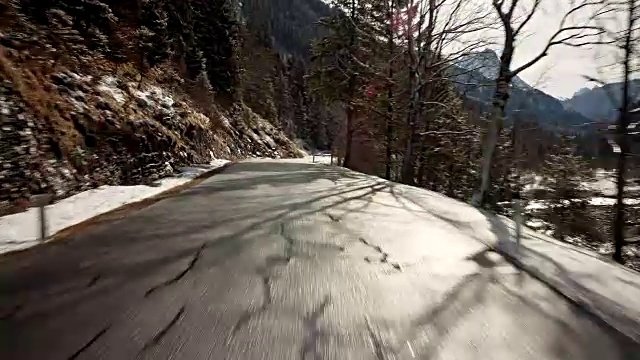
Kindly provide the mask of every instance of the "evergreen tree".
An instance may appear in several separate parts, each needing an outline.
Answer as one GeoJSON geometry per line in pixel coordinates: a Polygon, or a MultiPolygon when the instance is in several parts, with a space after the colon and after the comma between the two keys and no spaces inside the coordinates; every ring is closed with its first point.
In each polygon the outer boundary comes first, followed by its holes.
{"type": "Polygon", "coordinates": [[[372,27],[370,5],[367,0],[335,0],[332,6],[341,10],[330,17],[322,19],[321,23],[329,33],[317,42],[312,49],[312,70],[310,77],[315,94],[328,103],[340,103],[344,108],[346,116],[343,166],[348,167],[352,166],[352,150],[358,117],[362,116],[363,108],[362,103],[366,101],[364,89],[368,84],[368,79],[373,73],[372,68],[368,65],[371,55],[371,42],[376,41],[372,27]]]}
{"type": "Polygon", "coordinates": [[[239,66],[239,17],[236,0],[193,0],[192,7],[194,11],[193,18],[195,41],[205,58],[209,80],[217,94],[222,95],[222,100],[236,100],[240,98],[240,74],[241,70],[239,66]]]}
{"type": "Polygon", "coordinates": [[[565,241],[568,237],[583,237],[592,241],[602,241],[603,237],[595,225],[597,221],[589,208],[589,201],[594,195],[591,191],[587,190],[582,184],[587,181],[593,181],[592,171],[585,160],[575,155],[575,145],[571,143],[573,139],[567,136],[562,136],[560,140],[550,148],[539,174],[542,178],[541,188],[537,193],[537,198],[543,199],[546,206],[542,211],[537,212],[534,216],[552,225],[554,232],[554,237],[565,241]]]}

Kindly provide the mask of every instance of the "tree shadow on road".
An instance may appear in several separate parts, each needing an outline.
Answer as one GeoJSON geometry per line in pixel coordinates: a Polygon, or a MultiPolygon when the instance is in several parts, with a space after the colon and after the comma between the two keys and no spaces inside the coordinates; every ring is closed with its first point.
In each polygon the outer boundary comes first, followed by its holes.
{"type": "MultiPolygon", "coordinates": [[[[450,206],[444,205],[440,201],[458,202],[450,198],[442,199],[439,194],[421,193],[419,197],[413,196],[410,191],[396,191],[403,185],[391,185],[389,191],[401,208],[419,217],[435,218],[449,224],[463,233],[488,245],[502,250],[508,254],[515,254],[515,242],[510,228],[504,223],[508,220],[483,210],[478,210],[468,219],[461,219],[458,214],[449,210],[450,206]],[[488,235],[493,234],[496,243],[489,243],[478,230],[485,227],[488,235]]],[[[594,307],[610,313],[604,316],[624,325],[628,336],[630,331],[637,333],[640,324],[632,319],[611,300],[582,286],[571,272],[548,255],[523,247],[520,254],[525,258],[537,264],[548,273],[560,278],[562,282],[576,291],[578,296],[591,302],[588,307],[594,307]]],[[[451,314],[457,301],[464,307],[479,306],[479,302],[469,296],[462,298],[460,294],[467,292],[481,293],[492,280],[475,274],[465,278],[449,292],[441,304],[429,310],[429,316],[425,317],[432,331],[432,339],[426,349],[425,353],[437,353],[437,341],[461,319],[451,314]]],[[[598,317],[584,311],[586,304],[572,303],[570,307],[576,318],[586,318],[595,323],[620,344],[620,348],[623,353],[636,355],[622,358],[639,358],[638,346],[624,336],[619,336],[618,332],[598,317]]],[[[568,336],[586,345],[590,344],[589,338],[559,319],[554,319],[568,336]]],[[[519,300],[532,309],[547,317],[553,315],[546,314],[535,302],[526,300],[522,295],[518,295],[519,300]]],[[[521,284],[526,275],[518,265],[517,282],[521,284]]],[[[563,349],[563,343],[554,345],[559,349],[563,349]]],[[[562,353],[558,349],[557,353],[561,358],[562,353]]],[[[514,290],[508,289],[515,297],[514,290]]],[[[462,206],[470,207],[466,204],[458,203],[462,206]]],[[[508,259],[513,263],[513,258],[508,259]]]]}
{"type": "Polygon", "coordinates": [[[98,301],[122,286],[137,282],[166,271],[167,277],[172,278],[171,267],[185,266],[201,248],[205,251],[189,272],[203,271],[230,261],[241,253],[244,247],[264,240],[253,235],[275,224],[323,212],[355,200],[369,199],[371,194],[384,190],[386,186],[379,181],[348,170],[320,165],[291,163],[241,164],[230,167],[224,173],[229,179],[213,180],[164,200],[125,219],[98,227],[64,242],[46,244],[27,251],[0,264],[0,286],[11,294],[11,298],[0,297],[0,313],[9,313],[5,322],[17,317],[23,321],[37,320],[41,315],[71,311],[79,304],[98,301]],[[242,193],[258,186],[269,186],[282,189],[271,195],[274,199],[253,211],[240,211],[232,216],[225,213],[233,210],[234,198],[242,202],[242,193]],[[222,210],[210,213],[197,214],[207,208],[185,206],[184,202],[190,203],[189,198],[203,199],[212,194],[211,202],[220,201],[222,210]],[[320,190],[316,188],[299,189],[305,196],[292,197],[288,187],[323,180],[333,181],[333,185],[320,190]],[[44,296],[57,296],[56,301],[40,310],[33,311],[29,306],[36,303],[44,296]],[[216,229],[225,227],[230,222],[240,226],[229,234],[217,234],[216,229]],[[15,314],[9,314],[17,305],[21,305],[15,314]],[[21,316],[26,310],[28,317],[21,316]]]}
{"type": "MultiPolygon", "coordinates": [[[[568,299],[602,326],[622,332],[636,341],[640,340],[640,324],[637,317],[638,309],[631,309],[620,303],[581,284],[580,279],[588,279],[594,276],[587,273],[576,274],[547,254],[537,251],[526,245],[527,236],[523,236],[523,242],[516,254],[515,241],[511,235],[511,231],[503,219],[488,214],[487,218],[493,231],[498,238],[497,248],[510,257],[512,263],[538,279],[564,297],[568,299]]],[[[615,284],[606,284],[611,287],[615,284]]]]}
{"type": "MultiPolygon", "coordinates": [[[[602,359],[602,344],[611,341],[617,344],[617,354],[610,354],[612,358],[635,359],[640,356],[637,352],[638,346],[608,332],[585,330],[580,324],[593,321],[576,306],[568,305],[570,313],[560,317],[556,311],[540,305],[530,293],[521,291],[519,287],[512,285],[511,278],[514,274],[507,275],[497,273],[496,269],[500,264],[487,257],[493,251],[487,248],[467,258],[479,265],[479,271],[465,276],[447,292],[435,306],[430,307],[412,320],[400,344],[409,343],[416,358],[423,359],[434,359],[439,357],[441,351],[450,347],[460,347],[454,341],[461,335],[469,341],[482,338],[482,326],[478,326],[479,319],[467,319],[472,316],[491,316],[492,312],[491,308],[499,308],[502,316],[513,317],[510,321],[512,325],[520,329],[521,333],[503,341],[517,340],[525,344],[530,342],[523,338],[529,336],[543,347],[528,350],[523,347],[516,351],[545,351],[527,354],[531,358],[545,358],[550,355],[554,358],[560,359],[569,357],[590,360],[602,359]],[[476,325],[479,333],[465,331],[461,329],[476,325]],[[538,337],[542,328],[544,336],[543,343],[538,337]],[[532,325],[530,335],[526,331],[532,325]]],[[[508,331],[509,328],[497,329],[491,327],[490,332],[508,331]]],[[[502,323],[487,318],[486,322],[494,325],[502,323]]],[[[484,354],[476,348],[478,358],[484,354]]]]}
{"type": "MultiPolygon", "coordinates": [[[[166,199],[123,220],[99,227],[68,241],[35,248],[0,264],[0,288],[5,289],[15,298],[26,299],[18,311],[0,322],[15,326],[38,326],[41,314],[72,314],[77,305],[100,301],[126,285],[155,286],[147,280],[152,276],[165,275],[171,280],[186,269],[185,278],[233,261],[249,246],[273,241],[265,238],[271,227],[338,208],[348,212],[366,211],[367,205],[376,201],[374,194],[388,191],[397,201],[397,206],[419,216],[436,217],[467,233],[473,233],[473,225],[440,208],[429,206],[430,201],[422,201],[400,191],[396,184],[339,168],[312,164],[265,162],[233,165],[219,177],[166,199]],[[64,295],[40,312],[31,310],[30,306],[46,297],[64,295]],[[250,199],[249,191],[264,186],[259,199],[250,199]],[[363,204],[344,210],[342,205],[359,201],[363,204]],[[310,185],[324,181],[330,186],[315,187],[310,185]],[[32,314],[26,318],[21,315],[24,310],[32,314]],[[223,234],[221,229],[232,229],[223,234]],[[84,266],[88,259],[92,264],[84,266]]],[[[495,285],[491,273],[492,264],[480,255],[468,259],[489,270],[465,278],[449,292],[440,304],[427,310],[412,323],[412,329],[406,339],[415,339],[422,328],[429,327],[433,335],[421,353],[429,359],[437,356],[438,346],[452,329],[468,315],[466,310],[483,306],[488,286],[495,285]]],[[[492,216],[479,216],[470,222],[488,221],[499,239],[509,239],[502,222],[492,223],[492,216]]],[[[145,287],[125,299],[133,304],[144,300],[145,287]]],[[[119,308],[102,308],[100,316],[117,318],[119,308]]],[[[14,302],[0,297],[0,308],[15,309],[14,302]]],[[[426,193],[442,201],[457,201],[426,193]]],[[[290,241],[282,236],[281,242],[290,241]]],[[[158,296],[159,291],[150,297],[158,296]]]]}

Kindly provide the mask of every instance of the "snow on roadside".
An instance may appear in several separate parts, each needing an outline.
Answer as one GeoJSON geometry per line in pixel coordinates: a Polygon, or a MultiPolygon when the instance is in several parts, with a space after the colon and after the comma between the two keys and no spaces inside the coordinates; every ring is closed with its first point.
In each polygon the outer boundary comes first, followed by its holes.
{"type": "MultiPolygon", "coordinates": [[[[204,173],[228,164],[229,160],[215,159],[210,164],[181,168],[176,176],[162,179],[158,181],[152,186],[143,185],[127,186],[103,186],[77,194],[46,207],[48,234],[52,235],[64,229],[127,204],[137,202],[184,184],[204,173]]],[[[0,217],[0,253],[4,253],[23,249],[39,244],[39,212],[37,208],[31,208],[24,212],[0,217]]]]}
{"type": "Polygon", "coordinates": [[[634,271],[609,261],[605,261],[595,252],[575,246],[563,243],[550,237],[536,233],[532,230],[524,228],[520,250],[515,246],[513,235],[515,228],[513,221],[505,218],[498,218],[504,225],[506,235],[497,242],[497,247],[515,259],[528,272],[540,278],[549,285],[591,312],[619,331],[635,340],[640,342],[640,330],[637,325],[640,320],[640,278],[634,271]]]}
{"type": "MultiPolygon", "coordinates": [[[[480,211],[468,204],[462,203],[434,192],[402,185],[395,185],[392,195],[387,192],[391,206],[400,198],[403,207],[432,221],[432,226],[426,226],[418,234],[423,240],[443,235],[449,243],[463,235],[491,246],[508,255],[523,267],[525,271],[536,276],[546,283],[593,313],[612,326],[636,341],[640,341],[640,329],[637,325],[640,321],[640,278],[636,272],[607,260],[595,252],[562,242],[541,234],[527,227],[522,228],[522,235],[519,247],[515,239],[516,229],[515,223],[508,218],[480,211]],[[443,233],[437,234],[436,229],[444,229],[443,233]]],[[[526,225],[534,227],[542,224],[534,218],[526,225]]],[[[368,226],[376,226],[375,221],[366,218],[368,226]]],[[[443,251],[438,249],[435,253],[439,254],[443,251]]],[[[450,251],[452,246],[448,246],[446,251],[450,251]]],[[[376,201],[381,201],[377,194],[376,201]]],[[[358,218],[353,216],[350,221],[358,218]]]]}
{"type": "MultiPolygon", "coordinates": [[[[594,197],[589,200],[589,204],[591,205],[598,206],[612,206],[616,204],[616,199],[614,198],[596,197],[594,197]]],[[[640,199],[635,199],[625,198],[623,202],[627,205],[636,205],[640,204],[640,199]]]]}

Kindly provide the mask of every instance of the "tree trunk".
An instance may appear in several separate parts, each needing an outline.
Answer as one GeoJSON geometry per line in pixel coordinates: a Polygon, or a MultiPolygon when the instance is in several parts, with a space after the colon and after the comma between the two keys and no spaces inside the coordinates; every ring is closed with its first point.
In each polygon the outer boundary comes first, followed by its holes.
{"type": "Polygon", "coordinates": [[[453,198],[455,197],[455,193],[454,191],[456,183],[456,178],[454,177],[455,171],[454,173],[455,168],[454,161],[453,157],[450,161],[449,168],[449,173],[447,177],[448,179],[447,190],[446,195],[449,197],[453,198]]]}
{"type": "Polygon", "coordinates": [[[415,121],[415,116],[410,116],[410,120],[408,121],[409,133],[409,137],[407,141],[407,146],[405,151],[405,155],[403,161],[401,176],[401,181],[406,184],[410,185],[414,185],[415,181],[415,150],[417,143],[417,133],[415,121]]]}
{"type": "MultiPolygon", "coordinates": [[[[410,96],[410,102],[407,117],[407,126],[409,133],[407,140],[401,173],[401,182],[411,185],[414,185],[414,148],[416,141],[416,126],[415,122],[416,114],[418,108],[417,103],[419,99],[417,85],[418,76],[416,55],[413,35],[410,30],[413,24],[413,19],[408,19],[407,46],[407,50],[409,54],[409,83],[408,88],[410,96]]],[[[411,0],[409,4],[409,8],[413,7],[415,1],[411,0]]]]}
{"type": "Polygon", "coordinates": [[[624,244],[625,213],[624,198],[626,167],[626,160],[629,150],[629,145],[627,133],[629,122],[629,87],[631,68],[631,57],[633,54],[632,34],[635,26],[635,14],[636,0],[630,0],[628,3],[628,13],[627,26],[624,45],[624,81],[621,107],[618,122],[617,131],[618,145],[620,149],[617,165],[617,185],[616,204],[614,224],[614,250],[613,259],[620,264],[624,262],[622,253],[624,244]]]}
{"type": "Polygon", "coordinates": [[[509,86],[512,76],[509,70],[513,53],[513,40],[507,39],[505,42],[505,48],[501,57],[501,66],[500,73],[496,82],[496,91],[492,103],[492,108],[490,114],[487,135],[483,147],[481,170],[481,182],[479,190],[473,195],[472,204],[476,206],[483,206],[486,201],[486,195],[490,187],[490,182],[491,170],[499,133],[501,131],[505,108],[509,97],[509,86]]]}
{"type": "MultiPolygon", "coordinates": [[[[350,74],[349,77],[348,98],[347,111],[346,137],[345,150],[345,156],[342,165],[344,167],[350,168],[352,165],[352,147],[354,128],[354,121],[355,111],[353,107],[354,106],[353,102],[354,102],[356,86],[356,74],[350,74]]],[[[356,40],[355,35],[356,29],[352,27],[350,35],[349,48],[352,53],[355,51],[355,44],[356,40]]],[[[350,16],[353,27],[356,23],[355,14],[356,16],[356,5],[355,0],[351,0],[351,12],[350,16]]]]}
{"type": "Polygon", "coordinates": [[[352,146],[354,130],[353,122],[354,122],[355,113],[351,106],[347,110],[346,138],[345,145],[345,154],[342,166],[347,168],[351,168],[353,164],[352,163],[352,146]]]}
{"type": "MultiPolygon", "coordinates": [[[[391,180],[391,171],[393,136],[393,107],[391,104],[391,100],[389,100],[386,123],[385,138],[386,147],[385,152],[385,179],[391,180]]],[[[392,90],[388,90],[389,96],[391,99],[392,90]]]]}
{"type": "Polygon", "coordinates": [[[418,165],[418,170],[416,176],[417,182],[420,186],[424,186],[424,179],[427,166],[428,159],[425,153],[425,152],[424,139],[420,146],[420,150],[418,152],[418,157],[417,161],[418,165]]]}
{"type": "MultiPolygon", "coordinates": [[[[392,61],[390,60],[388,65],[387,102],[386,126],[385,133],[385,143],[386,147],[385,152],[385,178],[391,181],[392,142],[393,142],[393,115],[394,111],[393,102],[393,78],[394,74],[392,61]]],[[[387,49],[389,57],[393,60],[394,52],[394,35],[391,22],[393,18],[395,0],[391,0],[387,12],[387,16],[389,23],[387,27],[387,49]]]]}
{"type": "MultiPolygon", "coordinates": [[[[431,91],[431,86],[427,83],[431,81],[432,63],[431,64],[433,37],[434,32],[437,8],[435,0],[428,0],[428,21],[424,34],[422,31],[425,18],[425,13],[421,13],[417,25],[418,33],[414,46],[412,34],[408,37],[408,48],[410,52],[410,72],[414,81],[410,85],[410,91],[411,101],[409,109],[408,121],[409,135],[403,163],[402,174],[402,182],[411,185],[415,185],[415,165],[417,153],[416,149],[419,145],[420,136],[418,133],[418,120],[423,114],[424,106],[422,100],[429,98],[431,91]],[[416,52],[420,52],[420,58],[416,59],[414,48],[416,52]]],[[[411,0],[410,7],[415,3],[411,0]]]]}

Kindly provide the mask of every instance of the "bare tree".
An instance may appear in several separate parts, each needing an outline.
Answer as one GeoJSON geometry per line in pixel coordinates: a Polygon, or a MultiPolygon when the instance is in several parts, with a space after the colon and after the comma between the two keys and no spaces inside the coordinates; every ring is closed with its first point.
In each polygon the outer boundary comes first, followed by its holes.
{"type": "Polygon", "coordinates": [[[401,181],[410,185],[415,182],[415,166],[418,149],[424,141],[423,133],[430,117],[435,113],[432,109],[447,105],[435,100],[438,96],[433,85],[444,80],[450,81],[450,74],[444,70],[464,55],[487,46],[487,38],[475,35],[488,29],[490,26],[486,21],[488,13],[478,6],[465,0],[410,0],[409,7],[415,14],[415,36],[411,30],[407,34],[406,52],[408,52],[407,63],[409,78],[408,84],[409,106],[406,116],[408,133],[401,173],[401,181]]]}
{"type": "MultiPolygon", "coordinates": [[[[640,20],[640,0],[608,0],[607,4],[609,12],[613,16],[606,18],[606,24],[602,25],[608,30],[605,35],[607,40],[615,47],[618,58],[614,59],[614,65],[621,67],[620,72],[622,80],[620,97],[613,93],[607,93],[613,103],[620,103],[615,136],[615,146],[613,151],[617,153],[616,192],[616,201],[613,230],[614,239],[614,249],[613,260],[623,264],[623,248],[626,243],[624,238],[626,221],[624,200],[625,196],[626,174],[628,165],[627,160],[630,153],[629,135],[628,131],[633,103],[631,96],[631,79],[635,70],[634,61],[638,61],[635,43],[638,41],[637,27],[640,20]]],[[[599,79],[589,79],[601,83],[599,79]]]]}
{"type": "Polygon", "coordinates": [[[569,8],[563,15],[558,28],[549,39],[538,54],[518,67],[512,70],[512,61],[518,38],[523,35],[523,31],[534,16],[541,8],[543,0],[531,0],[528,9],[524,5],[525,1],[519,0],[492,0],[492,5],[502,27],[503,33],[503,49],[500,59],[500,68],[495,82],[496,88],[493,98],[486,137],[483,142],[483,149],[481,169],[481,183],[479,188],[472,198],[472,203],[477,206],[483,205],[490,186],[490,176],[494,154],[499,132],[501,131],[505,108],[509,98],[509,87],[513,78],[523,71],[537,63],[546,56],[551,48],[558,45],[564,45],[578,47],[602,43],[600,35],[605,31],[600,26],[594,25],[594,20],[604,11],[603,0],[571,0],[569,8]],[[578,16],[582,16],[581,20],[575,21],[578,16]]]}
{"type": "Polygon", "coordinates": [[[626,15],[625,27],[619,45],[623,53],[623,83],[621,103],[616,133],[620,150],[618,154],[617,169],[617,173],[616,177],[617,183],[616,206],[614,224],[614,249],[613,259],[619,263],[623,263],[622,251],[625,242],[624,237],[625,220],[624,211],[624,199],[625,179],[627,164],[626,159],[629,153],[628,128],[630,120],[630,79],[632,71],[631,64],[632,58],[635,54],[634,39],[634,33],[638,17],[638,5],[636,0],[627,0],[621,3],[625,7],[624,11],[626,15]]]}
{"type": "MultiPolygon", "coordinates": [[[[387,71],[387,110],[385,120],[385,178],[389,180],[391,179],[391,168],[393,139],[394,105],[393,101],[394,95],[394,85],[392,80],[394,76],[394,67],[391,61],[389,64],[387,71]]],[[[396,51],[395,40],[395,32],[391,20],[396,10],[396,0],[385,0],[384,3],[386,12],[386,16],[389,22],[385,30],[385,34],[387,38],[387,51],[389,56],[393,57],[396,51]]]]}
{"type": "Polygon", "coordinates": [[[313,69],[309,76],[312,86],[312,91],[329,103],[342,103],[346,117],[344,155],[342,165],[346,167],[352,167],[354,135],[357,129],[356,123],[362,109],[358,106],[363,95],[361,89],[372,70],[363,52],[368,46],[367,42],[371,37],[370,3],[366,0],[335,0],[331,3],[338,10],[333,16],[321,20],[320,24],[330,33],[314,45],[312,59],[313,69]]]}

